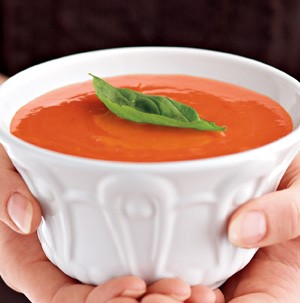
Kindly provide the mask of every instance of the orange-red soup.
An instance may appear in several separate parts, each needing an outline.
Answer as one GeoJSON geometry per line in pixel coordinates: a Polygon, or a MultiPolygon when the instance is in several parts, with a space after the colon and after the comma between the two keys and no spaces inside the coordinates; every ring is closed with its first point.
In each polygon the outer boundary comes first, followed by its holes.
{"type": "Polygon", "coordinates": [[[16,136],[32,144],[51,150],[67,154],[91,158],[117,161],[150,162],[170,161],[206,158],[240,152],[258,147],[274,141],[291,132],[293,126],[290,116],[281,106],[271,99],[255,92],[235,85],[208,79],[182,75],[127,75],[105,79],[114,86],[131,88],[142,93],[167,96],[192,107],[198,112],[200,117],[227,127],[226,132],[212,132],[135,123],[119,118],[109,111],[105,106],[96,96],[91,82],[75,84],[57,89],[34,100],[23,107],[17,112],[11,124],[11,132],[16,136]]]}

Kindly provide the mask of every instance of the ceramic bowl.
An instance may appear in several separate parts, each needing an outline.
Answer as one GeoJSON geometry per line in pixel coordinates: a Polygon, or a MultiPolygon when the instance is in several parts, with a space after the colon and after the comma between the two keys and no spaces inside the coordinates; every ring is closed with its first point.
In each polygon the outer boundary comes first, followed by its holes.
{"type": "Polygon", "coordinates": [[[43,248],[49,259],[67,274],[85,283],[98,284],[113,277],[130,274],[139,276],[149,282],[166,277],[179,277],[191,284],[203,284],[214,288],[220,285],[229,277],[245,266],[255,254],[256,249],[243,249],[235,247],[227,240],[226,223],[233,210],[249,199],[275,190],[284,172],[300,148],[300,83],[283,72],[259,62],[233,55],[204,50],[183,48],[146,47],[142,48],[129,48],[95,51],[62,58],[32,67],[12,77],[0,89],[0,138],[14,164],[42,206],[43,218],[38,233],[43,248]],[[104,77],[126,74],[185,74],[206,77],[233,83],[256,91],[277,100],[290,114],[294,123],[294,131],[277,141],[259,148],[231,155],[201,160],[158,163],[131,163],[94,160],[60,154],[31,145],[11,135],[9,131],[10,121],[17,110],[27,102],[48,91],[68,84],[88,80],[88,72],[104,77]]]}

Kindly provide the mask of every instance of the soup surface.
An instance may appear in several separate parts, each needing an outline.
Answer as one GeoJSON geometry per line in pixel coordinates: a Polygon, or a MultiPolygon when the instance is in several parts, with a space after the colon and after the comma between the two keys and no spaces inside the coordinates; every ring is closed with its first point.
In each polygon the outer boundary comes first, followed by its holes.
{"type": "Polygon", "coordinates": [[[48,93],[28,103],[17,112],[11,124],[11,132],[16,136],[28,142],[41,147],[62,153],[84,157],[108,160],[138,162],[151,162],[170,161],[205,158],[235,153],[258,147],[274,141],[291,132],[293,126],[290,116],[283,108],[270,98],[247,89],[226,83],[208,79],[182,75],[126,75],[105,79],[114,86],[131,88],[142,93],[167,96],[192,107],[197,111],[200,117],[227,127],[227,131],[221,132],[203,131],[136,123],[119,118],[108,110],[104,104],[97,98],[91,81],[63,87],[48,93]]]}

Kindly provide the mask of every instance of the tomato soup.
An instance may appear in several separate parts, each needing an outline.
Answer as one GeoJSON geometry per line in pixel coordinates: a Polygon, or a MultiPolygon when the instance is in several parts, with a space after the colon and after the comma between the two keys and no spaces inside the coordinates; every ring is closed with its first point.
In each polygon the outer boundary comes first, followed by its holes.
{"type": "Polygon", "coordinates": [[[292,131],[293,126],[289,114],[278,104],[270,98],[250,90],[234,85],[209,79],[183,75],[126,75],[105,79],[111,84],[117,87],[125,87],[147,94],[166,96],[193,107],[198,113],[200,117],[226,127],[226,131],[220,132],[196,130],[136,123],[122,119],[111,113],[101,101],[97,98],[91,81],[67,86],[48,93],[28,103],[17,112],[11,124],[11,132],[16,136],[34,145],[61,153],[96,159],[119,161],[142,162],[155,162],[197,159],[219,156],[240,152],[259,147],[276,140],[292,131]]]}

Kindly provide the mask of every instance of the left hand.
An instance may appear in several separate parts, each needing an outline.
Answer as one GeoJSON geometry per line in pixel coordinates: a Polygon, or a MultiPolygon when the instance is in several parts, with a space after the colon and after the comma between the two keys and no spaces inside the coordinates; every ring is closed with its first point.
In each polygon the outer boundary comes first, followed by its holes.
{"type": "Polygon", "coordinates": [[[283,243],[260,249],[248,265],[242,270],[229,279],[221,288],[226,298],[226,302],[233,303],[298,303],[300,296],[300,237],[283,243]]]}
{"type": "Polygon", "coordinates": [[[239,208],[232,216],[229,223],[229,237],[235,245],[245,247],[261,247],[248,265],[242,270],[229,279],[221,288],[225,296],[226,302],[233,303],[298,303],[300,296],[300,180],[300,152],[290,166],[284,176],[280,184],[277,192],[271,193],[250,201],[239,208]],[[246,218],[247,214],[251,216],[246,218]]]}
{"type": "Polygon", "coordinates": [[[229,223],[229,238],[233,244],[242,247],[264,247],[294,239],[300,236],[300,152],[289,167],[284,176],[276,192],[270,193],[256,199],[250,201],[241,206],[232,216],[229,223]]]}

